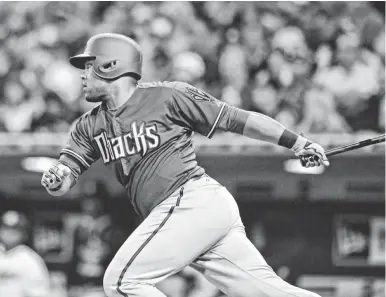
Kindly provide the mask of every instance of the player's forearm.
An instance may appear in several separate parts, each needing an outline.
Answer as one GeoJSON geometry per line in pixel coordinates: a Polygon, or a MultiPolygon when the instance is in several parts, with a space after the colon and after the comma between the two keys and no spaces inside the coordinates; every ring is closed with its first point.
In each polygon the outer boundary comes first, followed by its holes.
{"type": "Polygon", "coordinates": [[[259,113],[250,112],[245,124],[243,132],[243,135],[253,139],[261,140],[275,144],[278,144],[280,138],[286,128],[275,120],[269,117],[259,113]]]}
{"type": "Polygon", "coordinates": [[[268,142],[282,146],[286,147],[292,150],[296,149],[298,147],[303,147],[307,143],[307,139],[287,129],[281,124],[275,120],[269,117],[259,113],[250,112],[245,124],[243,131],[243,135],[251,138],[268,142]]]}

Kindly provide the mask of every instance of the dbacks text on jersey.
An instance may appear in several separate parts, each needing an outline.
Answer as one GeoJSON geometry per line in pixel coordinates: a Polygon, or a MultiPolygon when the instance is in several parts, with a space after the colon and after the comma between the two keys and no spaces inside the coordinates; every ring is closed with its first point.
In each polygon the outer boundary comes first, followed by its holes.
{"type": "Polygon", "coordinates": [[[131,156],[139,153],[143,156],[151,149],[157,148],[160,144],[160,138],[157,132],[157,128],[155,124],[151,125],[147,125],[144,123],[138,126],[135,121],[131,125],[131,131],[126,134],[113,138],[108,138],[105,130],[93,137],[98,147],[104,162],[106,164],[124,157],[131,156]]]}

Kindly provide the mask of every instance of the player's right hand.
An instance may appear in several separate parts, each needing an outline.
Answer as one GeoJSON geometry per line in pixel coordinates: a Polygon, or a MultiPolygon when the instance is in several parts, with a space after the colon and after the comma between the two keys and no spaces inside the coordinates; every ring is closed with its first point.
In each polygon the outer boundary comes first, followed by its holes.
{"type": "Polygon", "coordinates": [[[62,164],[58,163],[51,166],[49,170],[43,173],[41,184],[47,189],[51,191],[55,191],[60,189],[62,185],[64,180],[70,176],[71,172],[70,168],[62,164]]]}
{"type": "Polygon", "coordinates": [[[308,142],[305,146],[295,153],[295,155],[299,157],[301,162],[302,166],[307,168],[311,167],[324,165],[325,166],[329,166],[330,164],[328,159],[322,146],[316,143],[314,143],[308,142]]]}

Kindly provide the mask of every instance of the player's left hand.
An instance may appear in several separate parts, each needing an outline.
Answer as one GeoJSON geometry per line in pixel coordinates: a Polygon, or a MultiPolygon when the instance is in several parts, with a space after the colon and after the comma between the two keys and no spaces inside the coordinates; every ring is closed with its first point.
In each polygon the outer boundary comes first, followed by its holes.
{"type": "Polygon", "coordinates": [[[50,167],[48,171],[44,172],[41,180],[41,184],[47,189],[51,191],[55,191],[59,189],[62,185],[64,180],[69,177],[71,173],[70,168],[62,164],[58,163],[59,164],[54,164],[50,167]]]}
{"type": "Polygon", "coordinates": [[[322,165],[329,166],[330,164],[324,150],[322,146],[316,143],[311,143],[313,142],[308,141],[306,145],[302,148],[295,152],[295,155],[299,157],[301,162],[302,166],[307,168],[310,167],[320,166],[322,165]]]}

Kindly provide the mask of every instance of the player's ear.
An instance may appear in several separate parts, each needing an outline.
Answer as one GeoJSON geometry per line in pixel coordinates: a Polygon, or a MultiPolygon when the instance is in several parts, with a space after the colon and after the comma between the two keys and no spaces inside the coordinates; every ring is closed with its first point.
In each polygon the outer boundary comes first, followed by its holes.
{"type": "Polygon", "coordinates": [[[138,84],[138,80],[130,76],[127,76],[127,85],[129,90],[133,89],[132,88],[137,86],[138,84]]]}

